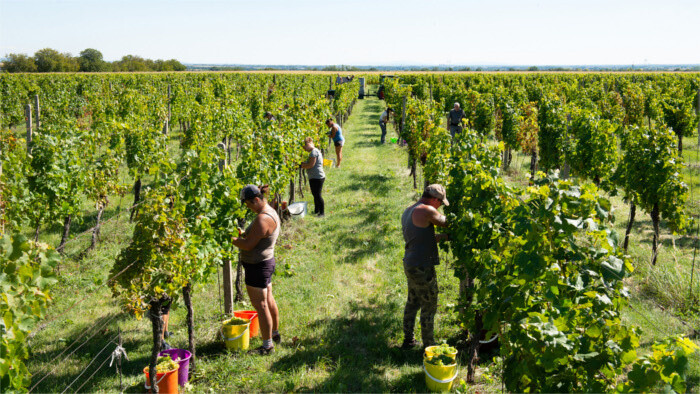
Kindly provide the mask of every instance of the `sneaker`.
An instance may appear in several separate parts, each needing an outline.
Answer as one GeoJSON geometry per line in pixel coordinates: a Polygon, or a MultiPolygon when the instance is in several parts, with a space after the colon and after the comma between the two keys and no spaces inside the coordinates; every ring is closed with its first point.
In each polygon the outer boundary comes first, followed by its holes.
{"type": "Polygon", "coordinates": [[[405,350],[409,350],[419,346],[419,343],[414,339],[409,340],[411,341],[406,341],[405,339],[401,346],[401,349],[405,350]]]}
{"type": "Polygon", "coordinates": [[[319,218],[321,218],[325,217],[325,214],[317,214],[318,219],[319,218]]]}
{"type": "Polygon", "coordinates": [[[164,338],[169,338],[171,335],[172,337],[172,333],[169,331],[164,331],[164,338]]]}
{"type": "Polygon", "coordinates": [[[249,351],[248,354],[259,355],[268,355],[274,352],[274,346],[267,348],[261,346],[257,348],[249,351]]]}
{"type": "Polygon", "coordinates": [[[281,334],[277,333],[279,334],[274,335],[273,333],[271,340],[272,339],[274,343],[279,344],[281,343],[281,334]]]}
{"type": "Polygon", "coordinates": [[[161,350],[169,350],[174,348],[168,344],[165,340],[162,340],[161,345],[161,350]]]}

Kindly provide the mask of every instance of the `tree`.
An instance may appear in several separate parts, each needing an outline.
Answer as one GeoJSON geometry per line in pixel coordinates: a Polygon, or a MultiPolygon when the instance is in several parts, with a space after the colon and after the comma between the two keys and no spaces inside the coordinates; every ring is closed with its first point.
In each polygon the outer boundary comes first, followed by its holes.
{"type": "Polygon", "coordinates": [[[50,48],[45,48],[36,52],[34,56],[34,62],[35,60],[38,72],[71,72],[78,71],[79,67],[77,60],[68,53],[62,53],[50,48]]]}
{"type": "Polygon", "coordinates": [[[26,72],[37,72],[37,66],[33,58],[25,54],[17,54],[11,53],[6,56],[7,60],[3,64],[3,70],[9,73],[26,72]]]}
{"type": "Polygon", "coordinates": [[[114,63],[115,67],[116,66],[114,71],[127,71],[131,72],[140,71],[150,71],[146,63],[146,60],[138,56],[131,55],[127,55],[122,57],[122,59],[114,63]]]}
{"type": "Polygon", "coordinates": [[[80,52],[80,56],[78,60],[79,61],[80,71],[85,72],[96,72],[105,71],[106,67],[106,63],[103,59],[102,53],[95,49],[89,48],[80,52]]]}

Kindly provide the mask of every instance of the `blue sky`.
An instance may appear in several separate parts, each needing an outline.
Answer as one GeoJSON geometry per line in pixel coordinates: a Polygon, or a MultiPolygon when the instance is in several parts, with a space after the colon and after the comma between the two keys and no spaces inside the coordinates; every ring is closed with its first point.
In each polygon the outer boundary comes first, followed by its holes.
{"type": "Polygon", "coordinates": [[[98,0],[0,0],[0,56],[10,53],[32,53],[45,46],[76,55],[85,48],[97,48],[111,62],[129,54],[155,59],[175,58],[186,63],[287,64],[503,64],[507,65],[642,64],[700,63],[700,0],[635,1],[503,0],[486,1],[400,0],[317,1],[169,0],[112,1],[98,0]]]}

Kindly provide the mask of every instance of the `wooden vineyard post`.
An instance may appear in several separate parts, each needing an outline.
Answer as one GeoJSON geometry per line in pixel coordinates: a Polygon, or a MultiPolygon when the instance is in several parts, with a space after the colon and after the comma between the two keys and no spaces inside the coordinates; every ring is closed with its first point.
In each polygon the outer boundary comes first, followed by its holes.
{"type": "Polygon", "coordinates": [[[407,99],[405,95],[403,98],[402,105],[402,113],[400,125],[399,130],[399,136],[400,146],[404,146],[404,144],[403,139],[401,135],[403,131],[405,123],[405,115],[407,99]]]}
{"type": "MultiPolygon", "coordinates": [[[[233,314],[233,300],[232,273],[231,260],[226,258],[223,262],[223,279],[224,301],[224,314],[233,314]]],[[[219,160],[219,168],[222,173],[226,167],[226,159],[219,160]]],[[[224,136],[224,141],[220,142],[217,146],[225,152],[226,152],[226,145],[225,143],[226,139],[224,136]]]]}
{"type": "Polygon", "coordinates": [[[40,104],[39,95],[37,94],[34,99],[35,109],[35,127],[38,131],[41,127],[40,120],[40,104]]]}
{"type": "Polygon", "coordinates": [[[32,110],[30,104],[26,104],[25,108],[26,128],[26,141],[27,155],[31,155],[32,151],[32,140],[33,136],[32,127],[32,110]]]}

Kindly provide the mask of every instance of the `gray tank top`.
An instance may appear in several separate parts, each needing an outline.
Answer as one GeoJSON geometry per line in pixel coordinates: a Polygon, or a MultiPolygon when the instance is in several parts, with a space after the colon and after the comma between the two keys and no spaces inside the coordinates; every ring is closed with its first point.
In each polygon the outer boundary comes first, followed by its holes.
{"type": "MultiPolygon", "coordinates": [[[[272,234],[267,237],[261,239],[255,247],[249,251],[240,250],[240,260],[245,263],[254,264],[269,260],[274,257],[274,247],[280,231],[280,222],[279,217],[274,209],[273,210],[268,204],[266,207],[259,215],[268,215],[274,220],[277,225],[272,234]]],[[[246,229],[245,233],[248,233],[252,224],[252,222],[246,229]]]]}
{"type": "Polygon", "coordinates": [[[421,204],[418,203],[405,210],[401,218],[403,235],[405,243],[405,252],[403,261],[405,267],[428,267],[439,264],[439,259],[437,242],[435,238],[435,229],[432,223],[428,226],[424,228],[418,227],[413,223],[412,216],[414,209],[421,204]]]}

